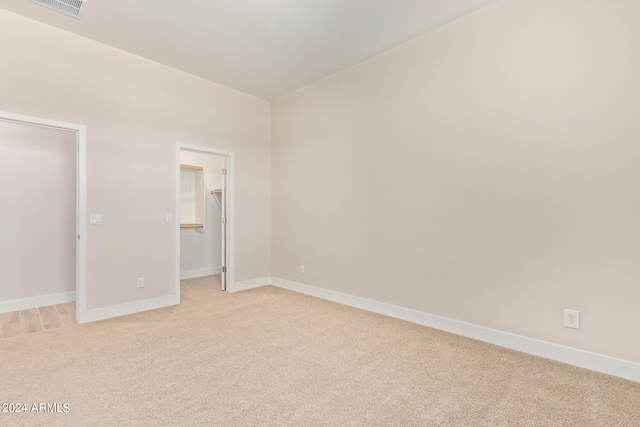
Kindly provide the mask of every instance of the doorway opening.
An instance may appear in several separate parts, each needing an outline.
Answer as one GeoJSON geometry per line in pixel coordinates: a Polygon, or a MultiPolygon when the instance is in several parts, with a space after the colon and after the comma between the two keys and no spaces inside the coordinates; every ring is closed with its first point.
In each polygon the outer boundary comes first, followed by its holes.
{"type": "Polygon", "coordinates": [[[175,216],[176,242],[176,294],[180,295],[180,280],[220,275],[220,286],[223,291],[232,288],[234,279],[233,268],[233,153],[226,151],[185,144],[177,143],[176,154],[176,212],[175,216]]]}
{"type": "MultiPolygon", "coordinates": [[[[13,186],[14,196],[2,208],[4,215],[17,215],[15,224],[4,223],[3,241],[12,245],[7,248],[15,258],[11,263],[26,266],[23,270],[3,270],[3,275],[23,277],[19,281],[29,288],[8,294],[0,304],[1,311],[5,312],[34,309],[45,306],[65,303],[75,299],[76,305],[75,318],[77,323],[84,323],[86,306],[86,126],[0,111],[0,121],[13,136],[4,140],[5,156],[26,159],[23,164],[11,164],[12,176],[7,185],[13,186]],[[50,272],[52,286],[47,289],[33,273],[40,271],[43,266],[50,272]],[[49,173],[60,177],[53,186],[53,177],[33,177],[38,173],[36,161],[40,162],[49,173]],[[19,216],[22,211],[25,217],[33,216],[31,225],[19,216]],[[59,248],[46,244],[49,239],[59,243],[59,248]]],[[[0,277],[3,282],[16,282],[15,278],[0,277]]]]}

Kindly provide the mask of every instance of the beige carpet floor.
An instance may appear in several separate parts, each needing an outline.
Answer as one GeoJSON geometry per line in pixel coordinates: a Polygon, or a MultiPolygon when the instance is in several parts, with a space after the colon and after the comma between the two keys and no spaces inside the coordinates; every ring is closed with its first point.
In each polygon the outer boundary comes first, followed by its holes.
{"type": "Polygon", "coordinates": [[[440,331],[283,290],[271,286],[233,294],[220,292],[216,277],[184,281],[181,305],[80,326],[73,326],[0,340],[0,398],[2,403],[25,403],[29,411],[34,403],[57,403],[59,412],[68,404],[69,412],[0,413],[0,426],[435,426],[640,426],[640,384],[542,359],[440,331]]]}

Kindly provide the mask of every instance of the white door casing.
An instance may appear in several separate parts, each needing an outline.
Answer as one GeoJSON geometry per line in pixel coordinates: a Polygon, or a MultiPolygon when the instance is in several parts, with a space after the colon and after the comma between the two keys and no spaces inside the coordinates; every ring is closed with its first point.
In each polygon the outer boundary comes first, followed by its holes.
{"type": "MultiPolygon", "coordinates": [[[[187,150],[220,156],[224,158],[224,166],[227,175],[223,175],[221,201],[221,217],[225,224],[221,224],[222,236],[222,252],[221,256],[222,264],[226,271],[222,273],[221,286],[223,290],[232,290],[234,281],[234,257],[233,208],[234,204],[233,189],[233,172],[234,156],[233,152],[177,142],[176,145],[176,162],[175,166],[176,180],[176,193],[175,218],[180,218],[180,150],[187,150]]],[[[175,221],[175,292],[179,300],[180,292],[180,221],[175,221]]]]}
{"type": "Polygon", "coordinates": [[[76,232],[77,236],[76,243],[76,322],[81,324],[86,322],[87,282],[87,239],[86,178],[86,126],[82,125],[0,111],[0,120],[4,120],[29,125],[40,126],[76,132],[76,232]]]}

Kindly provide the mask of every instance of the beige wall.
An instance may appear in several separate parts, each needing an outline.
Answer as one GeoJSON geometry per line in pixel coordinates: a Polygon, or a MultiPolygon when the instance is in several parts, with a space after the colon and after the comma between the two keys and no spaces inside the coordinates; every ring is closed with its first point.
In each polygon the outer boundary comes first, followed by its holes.
{"type": "Polygon", "coordinates": [[[278,277],[636,362],[640,361],[640,343],[637,328],[640,323],[640,119],[640,1],[508,0],[456,21],[272,103],[272,276],[278,277]],[[579,331],[562,327],[563,308],[582,311],[582,327],[579,331]],[[299,264],[306,265],[305,275],[298,273],[299,264]]]}
{"type": "Polygon", "coordinates": [[[175,159],[177,142],[233,151],[235,156],[235,280],[241,281],[270,276],[269,163],[269,104],[264,101],[5,11],[0,9],[0,56],[0,110],[15,113],[87,125],[87,213],[103,213],[104,226],[88,226],[87,270],[87,309],[94,309],[174,294],[174,271],[175,239],[174,224],[165,224],[166,213],[174,214],[176,199],[175,159]],[[145,288],[136,289],[136,277],[145,277],[145,288]]]}
{"type": "Polygon", "coordinates": [[[62,130],[4,121],[0,121],[0,302],[10,301],[76,291],[76,133],[62,130]]]}

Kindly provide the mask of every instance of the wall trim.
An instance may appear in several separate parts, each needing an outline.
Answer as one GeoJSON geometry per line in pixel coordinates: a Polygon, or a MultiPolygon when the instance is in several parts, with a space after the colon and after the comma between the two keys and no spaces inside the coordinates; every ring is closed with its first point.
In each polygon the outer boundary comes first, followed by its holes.
{"type": "Polygon", "coordinates": [[[233,286],[228,289],[228,292],[232,293],[256,288],[266,286],[272,283],[272,277],[264,277],[260,278],[241,282],[234,283],[233,286]]]}
{"type": "Polygon", "coordinates": [[[210,268],[202,269],[186,271],[180,271],[180,280],[184,280],[208,276],[221,274],[221,267],[212,267],[210,268]]]}
{"type": "Polygon", "coordinates": [[[6,313],[16,311],[42,307],[72,302],[76,300],[76,291],[71,291],[62,293],[52,294],[33,297],[14,300],[4,301],[0,301],[0,313],[6,313]]]}
{"type": "Polygon", "coordinates": [[[633,362],[553,343],[543,341],[456,320],[346,294],[278,278],[272,278],[271,284],[281,288],[373,312],[478,340],[537,356],[638,382],[640,382],[640,363],[633,362]]]}
{"type": "Polygon", "coordinates": [[[180,303],[180,299],[178,295],[168,295],[151,299],[102,308],[87,310],[85,314],[85,321],[90,322],[102,320],[141,312],[176,305],[180,303]]]}

